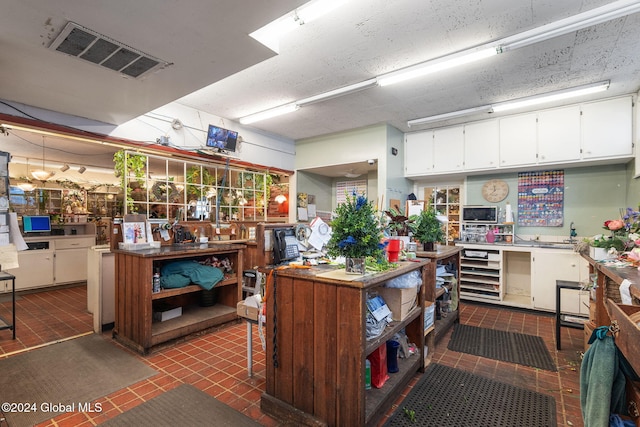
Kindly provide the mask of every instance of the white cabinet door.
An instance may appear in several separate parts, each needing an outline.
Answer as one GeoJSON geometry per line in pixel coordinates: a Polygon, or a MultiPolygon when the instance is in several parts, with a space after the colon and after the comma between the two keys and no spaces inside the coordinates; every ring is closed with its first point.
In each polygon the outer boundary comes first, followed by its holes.
{"type": "Polygon", "coordinates": [[[433,147],[434,163],[433,172],[442,172],[461,171],[463,168],[463,163],[464,157],[463,153],[464,141],[464,126],[455,127],[435,130],[433,134],[433,147]]]}
{"type": "MultiPolygon", "coordinates": [[[[563,280],[575,282],[579,282],[581,277],[581,269],[583,265],[580,261],[581,257],[578,253],[556,249],[537,249],[532,252],[532,290],[533,304],[534,308],[555,311],[556,307],[556,280],[563,280]]],[[[563,293],[561,311],[569,313],[580,313],[580,299],[574,290],[574,294],[571,298],[567,293],[563,293]]]]}
{"type": "Polygon", "coordinates": [[[480,170],[497,168],[499,163],[499,131],[498,120],[489,120],[470,124],[464,126],[464,170],[480,170]]]}
{"type": "Polygon", "coordinates": [[[603,101],[583,104],[581,121],[582,137],[582,154],[584,159],[625,156],[631,156],[633,152],[632,139],[632,97],[624,97],[603,101]]]}
{"type": "Polygon", "coordinates": [[[535,113],[527,114],[499,119],[500,142],[499,140],[500,164],[501,167],[536,164],[537,160],[537,116],[535,113]]]}
{"type": "Polygon", "coordinates": [[[16,290],[35,288],[39,287],[52,286],[54,282],[53,268],[54,262],[54,250],[29,250],[18,252],[18,256],[19,268],[15,269],[7,270],[8,272],[16,277],[16,290]]]}
{"type": "Polygon", "coordinates": [[[550,163],[568,161],[576,161],[580,160],[581,139],[580,126],[580,106],[567,107],[544,111],[538,113],[538,163],[550,163]]]}
{"type": "Polygon", "coordinates": [[[61,249],[56,251],[55,258],[55,266],[54,270],[55,276],[55,283],[58,284],[85,281],[87,280],[87,256],[88,248],[84,247],[83,248],[73,249],[61,249]]]}
{"type": "Polygon", "coordinates": [[[411,176],[428,174],[432,173],[433,167],[433,131],[410,133],[405,135],[405,176],[411,176]]]}

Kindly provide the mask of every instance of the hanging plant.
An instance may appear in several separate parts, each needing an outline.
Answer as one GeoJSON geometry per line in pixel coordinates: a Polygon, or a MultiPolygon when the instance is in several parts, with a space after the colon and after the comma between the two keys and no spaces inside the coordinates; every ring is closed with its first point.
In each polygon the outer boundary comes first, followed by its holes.
{"type": "Polygon", "coordinates": [[[186,182],[191,185],[187,185],[187,195],[194,198],[198,199],[204,195],[207,191],[204,186],[211,186],[215,184],[215,176],[207,168],[197,165],[187,168],[186,182]]]}
{"type": "Polygon", "coordinates": [[[127,185],[127,174],[134,174],[133,175],[135,180],[140,187],[144,187],[145,183],[145,172],[147,160],[147,157],[143,155],[129,153],[124,150],[120,150],[115,153],[113,158],[114,162],[114,172],[115,176],[120,178],[120,183],[125,192],[125,196],[127,211],[132,213],[136,213],[137,209],[133,202],[132,191],[131,187],[127,185]],[[127,173],[125,175],[125,169],[127,173]]]}

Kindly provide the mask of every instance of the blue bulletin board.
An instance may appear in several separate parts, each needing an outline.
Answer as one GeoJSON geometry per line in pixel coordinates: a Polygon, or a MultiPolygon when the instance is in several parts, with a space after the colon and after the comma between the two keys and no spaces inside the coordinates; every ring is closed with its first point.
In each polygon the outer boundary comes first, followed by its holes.
{"type": "Polygon", "coordinates": [[[517,220],[518,226],[531,227],[561,227],[563,223],[564,191],[564,170],[552,170],[550,171],[526,172],[518,173],[518,199],[517,220]]]}

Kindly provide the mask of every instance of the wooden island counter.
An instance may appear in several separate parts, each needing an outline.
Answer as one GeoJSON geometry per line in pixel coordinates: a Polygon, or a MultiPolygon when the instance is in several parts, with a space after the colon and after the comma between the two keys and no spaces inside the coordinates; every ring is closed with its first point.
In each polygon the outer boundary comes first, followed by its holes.
{"type": "Polygon", "coordinates": [[[428,268],[432,264],[428,258],[412,262],[399,262],[397,268],[389,271],[361,276],[346,275],[345,270],[330,266],[319,266],[308,269],[278,269],[274,271],[275,279],[269,282],[266,299],[267,309],[266,390],[261,399],[262,410],[278,418],[305,425],[357,426],[372,425],[385,413],[412,377],[429,363],[434,343],[434,327],[424,328],[424,307],[433,303],[435,295],[426,285],[428,268]],[[390,280],[417,270],[421,276],[422,284],[417,295],[417,305],[401,320],[392,322],[379,337],[366,340],[366,303],[369,295],[390,280]],[[390,378],[380,389],[365,390],[365,359],[401,329],[405,329],[410,342],[416,344],[417,353],[406,359],[399,359],[400,372],[389,374],[390,378]],[[424,345],[429,347],[429,354],[424,354],[424,345]]]}
{"type": "MultiPolygon", "coordinates": [[[[590,272],[597,275],[597,285],[595,295],[595,301],[591,300],[591,304],[595,304],[594,317],[590,319],[593,323],[592,327],[605,326],[612,326],[615,333],[615,344],[626,358],[636,373],[640,375],[640,272],[636,266],[618,267],[595,261],[588,256],[582,255],[590,263],[590,272]],[[627,279],[630,284],[629,292],[632,304],[622,304],[620,290],[620,286],[627,279]]],[[[640,383],[628,380],[626,390],[627,405],[631,416],[636,426],[640,426],[640,383]]]]}
{"type": "Polygon", "coordinates": [[[120,342],[144,354],[156,345],[237,319],[236,303],[241,299],[244,244],[222,243],[195,244],[164,246],[159,248],[132,251],[115,250],[115,323],[112,336],[120,342]],[[193,284],[179,289],[164,289],[157,293],[152,293],[152,283],[154,271],[169,262],[180,260],[203,260],[213,256],[219,259],[228,258],[233,268],[233,273],[225,273],[225,278],[214,286],[216,304],[208,306],[201,306],[202,288],[193,284]],[[160,322],[153,322],[153,312],[163,307],[182,307],[182,314],[178,317],[160,322]]]}

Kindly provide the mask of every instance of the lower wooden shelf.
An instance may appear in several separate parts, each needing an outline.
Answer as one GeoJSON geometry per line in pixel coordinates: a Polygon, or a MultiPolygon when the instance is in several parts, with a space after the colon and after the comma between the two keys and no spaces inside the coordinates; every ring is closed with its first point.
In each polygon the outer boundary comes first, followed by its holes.
{"type": "Polygon", "coordinates": [[[366,341],[366,354],[367,356],[379,347],[384,344],[393,337],[393,335],[415,319],[420,316],[422,308],[420,307],[414,307],[402,321],[394,321],[389,324],[381,335],[373,339],[366,341]]]}
{"type": "Polygon", "coordinates": [[[368,426],[372,421],[379,419],[401,392],[403,388],[407,385],[420,368],[421,364],[420,356],[417,354],[405,359],[398,359],[399,372],[388,374],[389,378],[381,388],[373,388],[365,392],[365,421],[368,426]]]}
{"type": "Polygon", "coordinates": [[[220,304],[217,304],[209,307],[202,307],[194,305],[183,307],[183,314],[179,317],[162,322],[153,323],[151,328],[152,332],[151,345],[156,345],[177,338],[197,332],[217,325],[237,319],[237,309],[220,304]]]}

